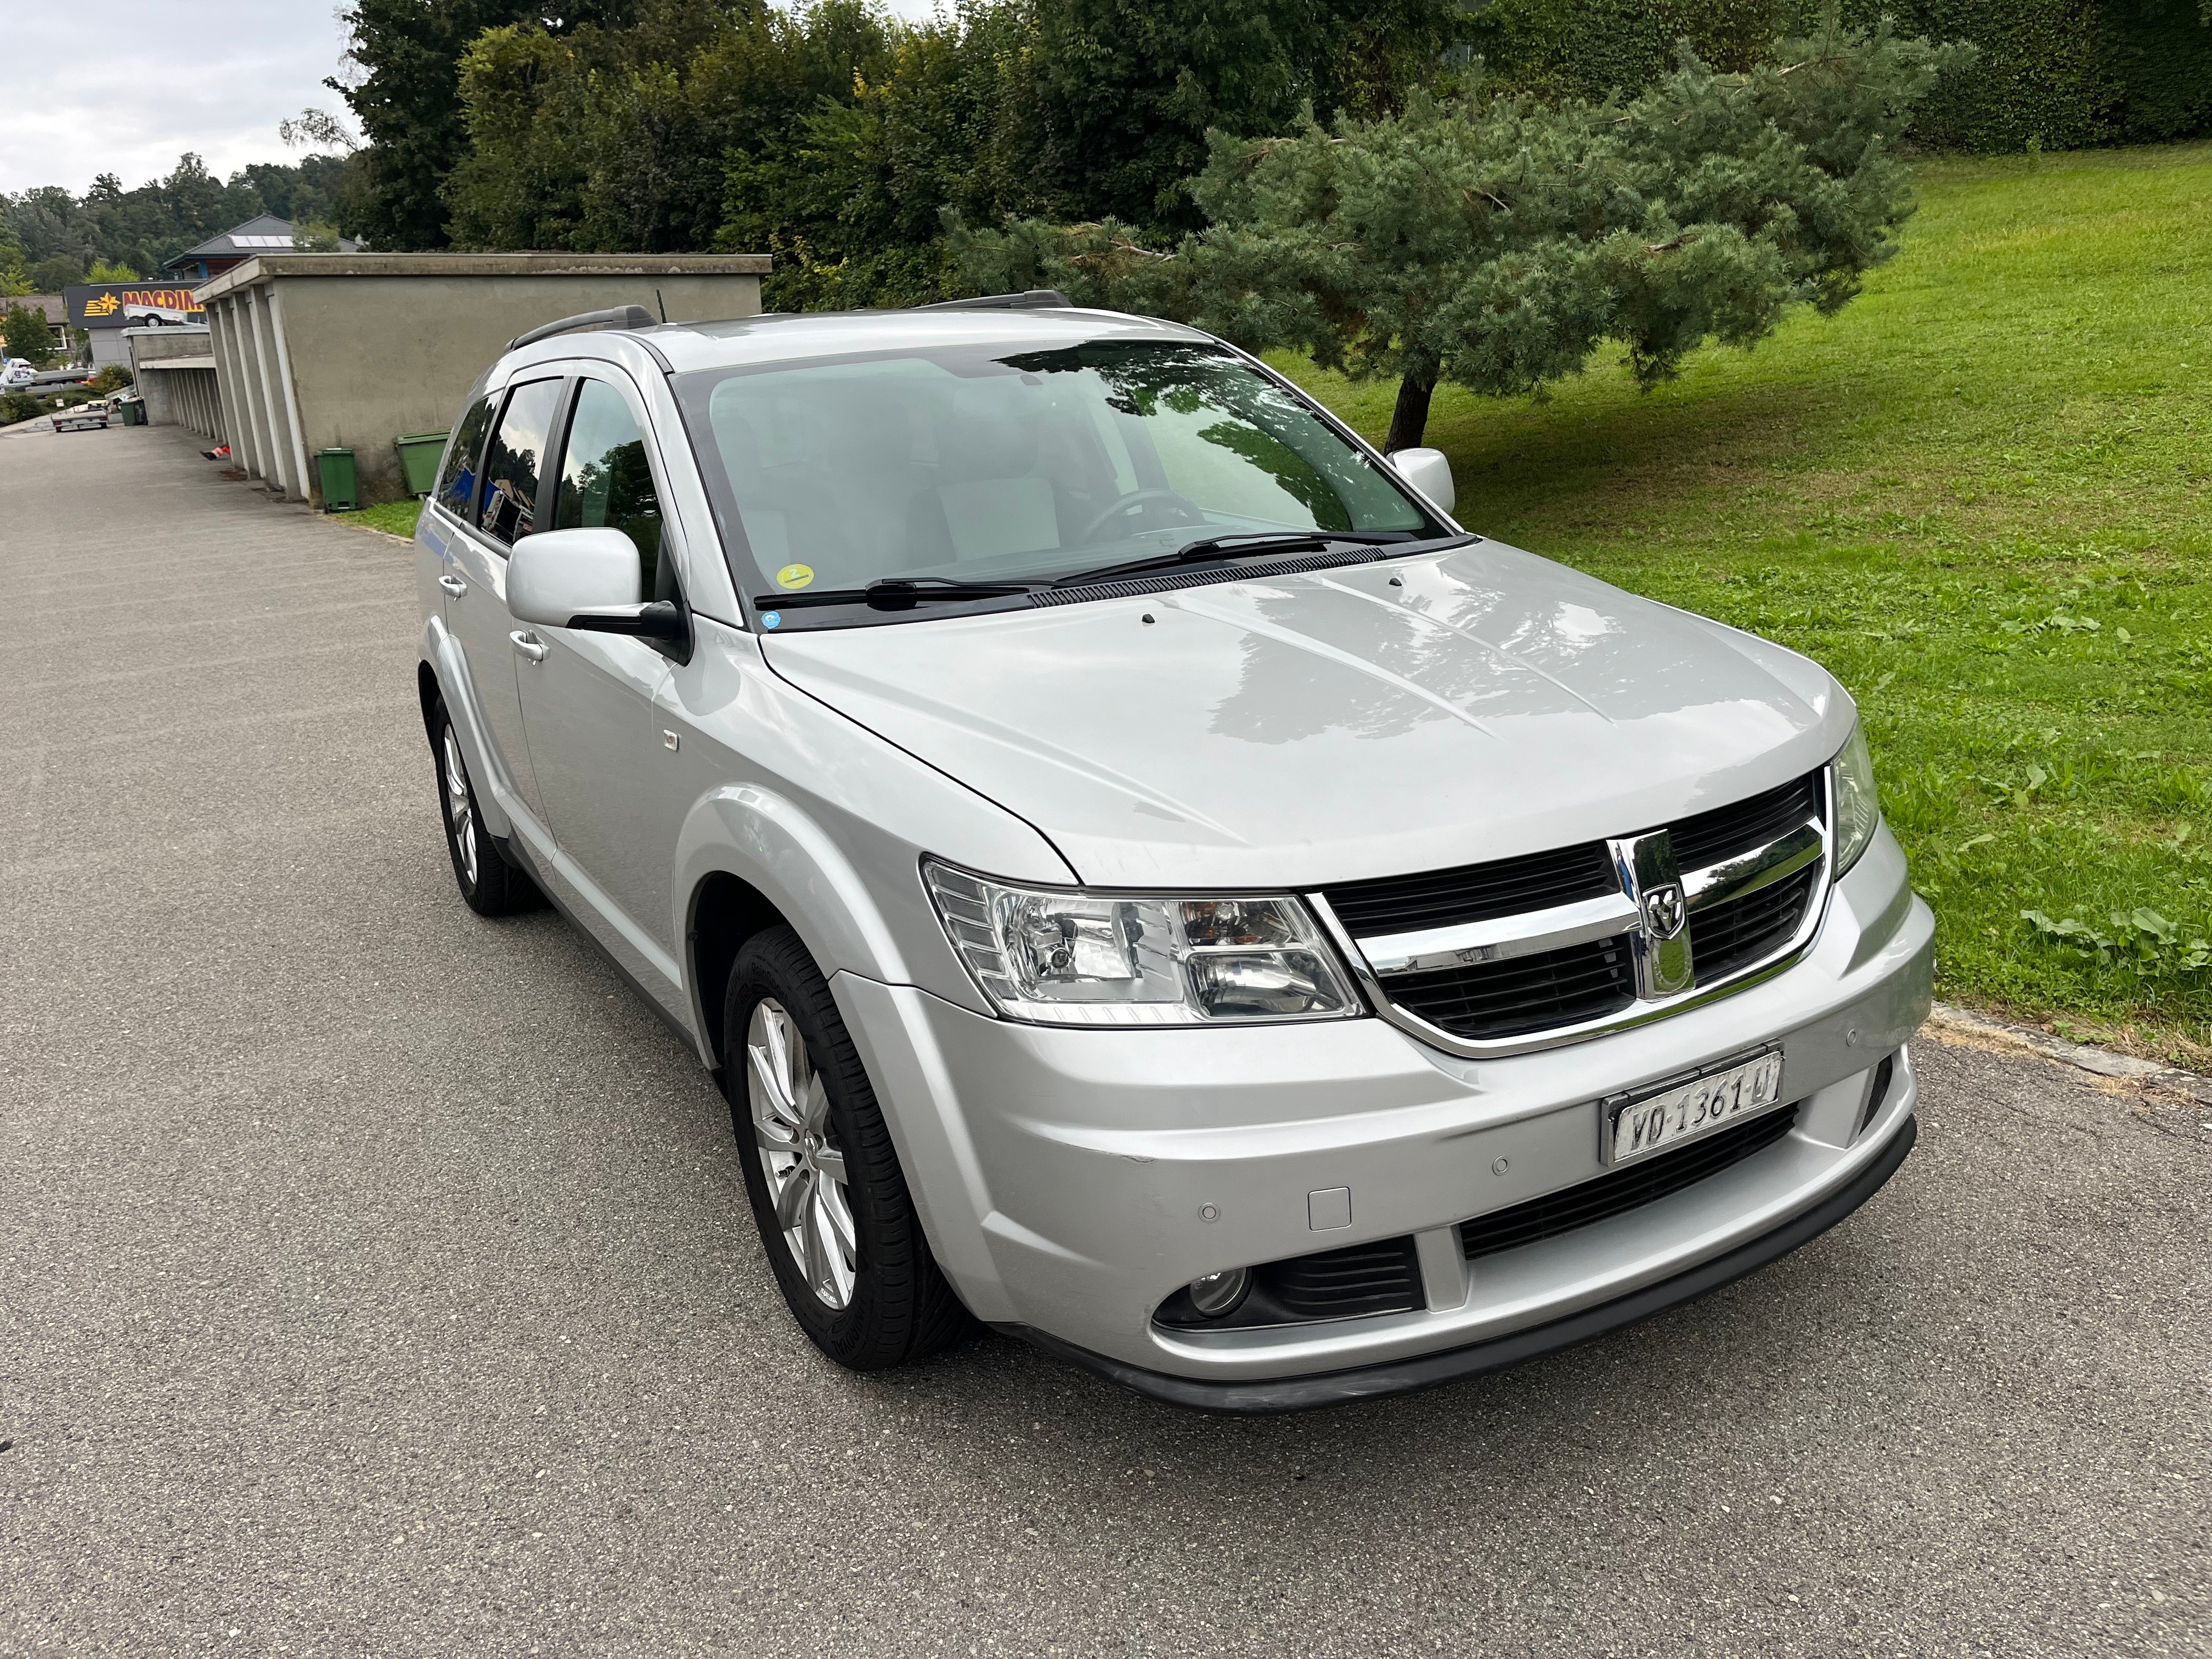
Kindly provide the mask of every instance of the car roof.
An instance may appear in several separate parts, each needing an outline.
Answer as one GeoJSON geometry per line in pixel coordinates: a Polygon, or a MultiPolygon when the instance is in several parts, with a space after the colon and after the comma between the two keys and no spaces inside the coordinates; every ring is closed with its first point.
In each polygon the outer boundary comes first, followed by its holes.
{"type": "Polygon", "coordinates": [[[940,347],[1051,348],[1101,340],[1212,343],[1212,337],[1178,324],[1116,312],[1074,307],[975,308],[761,314],[749,318],[672,323],[640,330],[611,330],[552,336],[509,353],[501,361],[499,379],[532,364],[559,358],[604,357],[630,363],[649,352],[676,373],[940,347]]]}

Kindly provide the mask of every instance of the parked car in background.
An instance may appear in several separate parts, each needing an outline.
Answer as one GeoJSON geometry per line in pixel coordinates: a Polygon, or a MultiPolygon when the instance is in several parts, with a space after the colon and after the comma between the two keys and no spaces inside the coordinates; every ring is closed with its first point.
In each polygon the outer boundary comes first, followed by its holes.
{"type": "Polygon", "coordinates": [[[723,1086],[765,1249],[793,1316],[825,1354],[860,1369],[909,1361],[981,1319],[1159,1399],[1231,1410],[1280,1410],[1411,1389],[1550,1352],[1695,1296],[1791,1250],[1864,1202],[1912,1146],[1916,1086],[1905,1043],[1929,1008],[1932,921],[1881,818],[1851,699],[1808,659],[1462,529],[1441,453],[1382,455],[1264,364],[1200,331],[1037,296],[916,311],[534,331],[490,366],[462,410],[416,534],[422,711],[460,895],[489,917],[550,898],[621,968],[723,1086]]]}
{"type": "Polygon", "coordinates": [[[38,373],[27,360],[18,357],[8,359],[0,363],[0,389],[9,389],[29,386],[34,380],[38,373]]]}

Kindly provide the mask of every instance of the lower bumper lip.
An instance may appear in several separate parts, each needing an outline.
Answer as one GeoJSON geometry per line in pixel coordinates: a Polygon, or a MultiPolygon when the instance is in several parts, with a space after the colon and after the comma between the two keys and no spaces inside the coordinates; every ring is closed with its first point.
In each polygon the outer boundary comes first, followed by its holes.
{"type": "Polygon", "coordinates": [[[1726,1285],[1785,1255],[1841,1222],[1870,1199],[1901,1166],[1917,1142],[1917,1118],[1907,1115],[1876,1158],[1840,1189],[1762,1235],[1678,1274],[1562,1318],[1446,1351],[1308,1376],[1244,1381],[1209,1381],[1151,1370],[1085,1350],[1026,1325],[1001,1325],[997,1328],[1152,1399],[1200,1410],[1237,1414],[1283,1413],[1412,1392],[1506,1369],[1597,1339],[1726,1285]]]}

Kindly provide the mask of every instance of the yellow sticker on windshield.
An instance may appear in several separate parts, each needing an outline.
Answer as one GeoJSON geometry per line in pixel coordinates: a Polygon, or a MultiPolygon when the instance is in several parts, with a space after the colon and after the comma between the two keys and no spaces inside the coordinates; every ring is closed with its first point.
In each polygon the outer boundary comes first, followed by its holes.
{"type": "Polygon", "coordinates": [[[775,581],[783,588],[794,590],[806,587],[814,579],[815,574],[811,568],[803,563],[792,563],[776,572],[775,581]]]}

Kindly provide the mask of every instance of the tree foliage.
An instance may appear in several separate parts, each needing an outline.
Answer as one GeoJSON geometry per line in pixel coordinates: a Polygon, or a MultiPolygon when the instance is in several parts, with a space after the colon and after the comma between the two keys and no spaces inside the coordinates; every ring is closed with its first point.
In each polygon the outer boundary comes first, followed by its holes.
{"type": "MultiPolygon", "coordinates": [[[[1973,64],[1935,88],[1914,122],[1915,142],[1935,147],[2018,152],[2033,139],[2046,149],[2170,140],[2212,131],[2212,6],[2204,0],[1833,0],[1844,21],[1867,27],[1890,15],[1901,33],[1965,41],[1981,49],[1973,64]]],[[[1668,71],[1675,40],[1687,38],[1703,58],[1724,68],[1742,68],[1780,27],[1809,28],[1832,0],[1492,0],[1468,18],[1467,40],[1506,86],[1552,96],[1632,95],[1668,71]]]]}
{"type": "Polygon", "coordinates": [[[251,164],[224,181],[209,172],[198,155],[186,153],[167,177],[127,191],[113,173],[102,173],[81,198],[57,185],[0,197],[0,272],[20,272],[20,292],[55,292],[71,283],[149,276],[182,251],[265,211],[291,221],[317,220],[344,224],[351,233],[350,163],[343,157],[310,155],[296,164],[251,164]]]}
{"type": "Polygon", "coordinates": [[[0,356],[23,358],[35,368],[44,369],[50,364],[58,347],[42,311],[29,306],[10,303],[0,315],[0,340],[5,340],[5,350],[0,356]]]}
{"type": "Polygon", "coordinates": [[[469,146],[459,82],[462,54],[487,30],[529,21],[554,34],[582,26],[620,26],[630,20],[630,0],[569,0],[560,18],[548,23],[539,7],[514,0],[356,0],[338,13],[349,33],[348,58],[359,72],[356,79],[328,82],[351,109],[368,144],[362,153],[363,201],[358,226],[378,247],[404,250],[442,248],[447,242],[441,187],[469,146]]]}
{"type": "Polygon", "coordinates": [[[1361,9],[1343,0],[969,0],[927,23],[902,24],[859,0],[819,0],[791,11],[729,0],[639,0],[622,20],[551,27],[534,16],[484,30],[461,53],[455,84],[466,143],[441,185],[450,236],[459,246],[644,251],[767,250],[777,258],[768,300],[775,306],[907,302],[942,296],[957,278],[939,231],[944,208],[986,224],[1018,215],[1075,217],[1122,208],[1159,232],[1200,222],[1183,179],[1203,162],[1208,126],[1254,134],[1283,130],[1301,106],[1386,108],[1436,63],[1451,0],[1392,0],[1361,9]]]}
{"type": "Polygon", "coordinates": [[[1582,368],[1603,341],[1620,341],[1645,385],[1674,374],[1684,355],[1708,338],[1746,347],[1765,337],[1793,304],[1833,313],[1856,294],[1863,273],[1892,257],[1911,204],[1909,175],[1894,149],[1916,104],[1972,51],[1900,40],[1886,23],[1863,33],[1832,27],[1818,39],[1784,40],[1746,74],[1722,74],[1686,49],[1675,70],[1633,101],[1547,103],[1478,88],[1449,100],[1415,95],[1401,115],[1340,119],[1333,129],[1308,116],[1291,135],[1254,143],[1217,133],[1192,195],[1211,224],[1167,252],[1112,220],[1060,228],[1033,220],[997,232],[947,219],[966,279],[982,292],[1054,285],[1088,302],[1183,318],[1251,349],[1294,347],[1358,378],[1389,374],[1401,381],[1390,447],[1418,443],[1439,379],[1493,395],[1528,391],[1582,368]]]}

